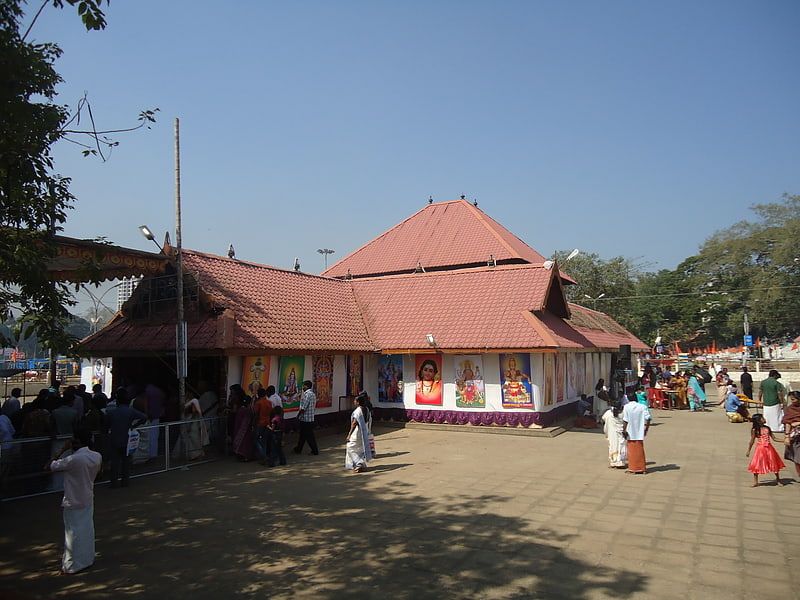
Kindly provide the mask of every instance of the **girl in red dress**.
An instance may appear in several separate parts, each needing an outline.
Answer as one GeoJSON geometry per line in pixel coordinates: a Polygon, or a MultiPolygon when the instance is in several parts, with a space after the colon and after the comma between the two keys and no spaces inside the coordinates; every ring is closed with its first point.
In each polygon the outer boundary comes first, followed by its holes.
{"type": "Polygon", "coordinates": [[[770,428],[766,425],[762,414],[754,414],[751,419],[752,423],[751,438],[746,456],[749,456],[754,443],[757,441],[756,448],[749,465],[748,470],[754,474],[754,482],[751,487],[759,486],[758,478],[759,474],[774,473],[778,487],[784,486],[779,477],[779,471],[784,468],[785,464],[773,447],[771,442],[776,440],[770,428]]]}

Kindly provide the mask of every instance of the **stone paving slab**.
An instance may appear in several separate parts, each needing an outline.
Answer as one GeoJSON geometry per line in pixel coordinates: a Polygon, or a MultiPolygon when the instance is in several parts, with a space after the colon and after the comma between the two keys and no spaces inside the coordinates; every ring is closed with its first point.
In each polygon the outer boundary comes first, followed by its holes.
{"type": "Polygon", "coordinates": [[[800,527],[795,518],[800,486],[792,464],[782,473],[787,486],[749,487],[753,477],[746,471],[749,425],[728,423],[720,408],[710,412],[654,411],[655,421],[646,444],[650,475],[633,476],[607,467],[605,439],[600,431],[572,430],[553,438],[476,434],[419,428],[384,428],[376,430],[379,457],[363,475],[344,470],[344,434],[321,437],[321,456],[289,456],[290,466],[270,469],[252,463],[218,462],[133,480],[130,488],[118,490],[99,485],[96,491],[97,562],[91,570],[75,576],[58,576],[62,531],[59,496],[53,495],[0,503],[0,598],[186,598],[441,599],[567,598],[580,600],[684,598],[738,600],[798,597],[800,575],[795,550],[800,527]]]}

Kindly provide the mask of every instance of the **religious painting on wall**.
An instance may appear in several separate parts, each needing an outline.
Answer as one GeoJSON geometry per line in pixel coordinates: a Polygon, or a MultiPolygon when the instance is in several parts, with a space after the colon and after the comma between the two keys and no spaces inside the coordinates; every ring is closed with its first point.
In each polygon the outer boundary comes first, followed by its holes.
{"type": "Polygon", "coordinates": [[[507,408],[530,408],[534,407],[530,373],[530,355],[521,353],[499,354],[500,362],[502,389],[502,407],[507,408]]]}
{"type": "Polygon", "coordinates": [[[566,356],[562,354],[556,354],[554,357],[556,366],[555,370],[556,378],[556,402],[558,403],[563,402],[565,398],[564,394],[565,376],[565,370],[566,356]]]}
{"type": "Polygon", "coordinates": [[[301,356],[282,356],[280,360],[279,379],[278,383],[279,393],[283,402],[283,407],[285,412],[291,412],[299,410],[299,406],[302,392],[302,383],[304,375],[305,357],[301,356]]]}
{"type": "Polygon", "coordinates": [[[378,390],[378,400],[382,402],[402,402],[403,398],[403,357],[395,355],[387,355],[379,357],[378,390]]]}
{"type": "Polygon", "coordinates": [[[485,408],[485,396],[484,381],[482,373],[482,359],[480,355],[462,355],[454,357],[455,371],[456,407],[485,408]]]}
{"type": "Polygon", "coordinates": [[[555,367],[554,362],[554,355],[549,353],[544,355],[544,367],[545,379],[543,393],[545,407],[553,404],[553,398],[555,393],[554,386],[554,379],[555,381],[554,371],[555,367]]]}
{"type": "Polygon", "coordinates": [[[242,378],[242,387],[249,396],[255,397],[259,389],[267,389],[269,378],[269,369],[270,361],[269,356],[259,356],[245,357],[242,378]]]}
{"type": "Polygon", "coordinates": [[[579,359],[582,359],[582,355],[574,353],[571,353],[564,355],[566,362],[566,394],[568,398],[573,398],[578,397],[582,392],[581,388],[579,392],[577,371],[579,366],[579,359]]]}
{"type": "Polygon", "coordinates": [[[333,356],[325,355],[312,357],[313,367],[313,376],[314,390],[317,400],[316,407],[320,408],[332,406],[332,399],[334,360],[333,356]]]}
{"type": "Polygon", "coordinates": [[[352,356],[354,355],[347,355],[347,378],[346,395],[353,397],[358,395],[363,389],[363,355],[352,356]]]}
{"type": "Polygon", "coordinates": [[[427,354],[425,355],[417,355],[415,362],[416,371],[415,398],[417,404],[442,406],[441,358],[441,355],[436,354],[434,355],[427,354]]]}

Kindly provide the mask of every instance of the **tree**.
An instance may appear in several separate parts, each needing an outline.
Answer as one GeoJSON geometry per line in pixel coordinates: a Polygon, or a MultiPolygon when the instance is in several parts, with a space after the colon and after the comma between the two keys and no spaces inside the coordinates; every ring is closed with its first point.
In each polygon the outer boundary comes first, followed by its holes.
{"type": "Polygon", "coordinates": [[[556,251],[551,258],[557,261],[562,272],[576,280],[578,285],[565,286],[565,293],[568,301],[604,312],[632,331],[629,315],[636,289],[636,282],[641,272],[640,268],[630,260],[620,256],[605,261],[595,253],[579,253],[567,262],[568,251],[556,251]]]}
{"type": "MultiPolygon", "coordinates": [[[[29,43],[25,39],[38,14],[48,5],[63,9],[64,2],[76,7],[84,25],[89,31],[105,28],[105,18],[101,8],[103,0],[48,0],[43,3],[25,33],[20,34],[20,22],[23,16],[22,0],[0,0],[0,144],[0,321],[6,321],[16,311],[15,338],[26,338],[34,334],[46,346],[58,352],[64,352],[76,338],[66,331],[71,318],[67,308],[75,304],[69,285],[50,281],[47,274],[47,263],[55,254],[53,236],[60,231],[75,200],[69,189],[70,179],[55,173],[51,150],[54,144],[68,135],[88,134],[92,145],[84,153],[96,153],[103,145],[112,146],[116,143],[95,130],[83,132],[67,129],[75,117],[68,108],[55,104],[56,86],[62,81],[53,65],[62,52],[54,43],[29,43]]],[[[153,120],[153,111],[144,111],[140,116],[140,127],[153,120]]],[[[2,345],[10,345],[10,340],[3,336],[2,345]]]]}

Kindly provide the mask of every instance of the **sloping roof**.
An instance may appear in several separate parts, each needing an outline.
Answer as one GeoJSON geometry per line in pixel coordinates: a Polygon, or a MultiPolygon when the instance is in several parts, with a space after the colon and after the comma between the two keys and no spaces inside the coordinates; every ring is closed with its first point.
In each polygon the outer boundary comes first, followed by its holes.
{"type": "MultiPolygon", "coordinates": [[[[215,309],[213,314],[204,315],[198,320],[187,314],[188,344],[190,350],[209,350],[214,349],[245,350],[369,352],[377,350],[368,337],[351,287],[348,282],[191,251],[183,250],[184,273],[195,278],[203,291],[213,302],[215,309]]],[[[105,349],[168,349],[174,347],[174,316],[170,326],[139,319],[117,319],[83,343],[85,350],[97,353],[105,349]]]]}
{"type": "Polygon", "coordinates": [[[419,264],[428,272],[455,268],[485,266],[491,257],[499,264],[543,264],[546,259],[520,239],[468,201],[462,199],[430,204],[322,272],[325,276],[342,278],[350,276],[355,278],[388,274],[413,273],[419,264]]]}
{"type": "MultiPolygon", "coordinates": [[[[549,305],[562,296],[553,290],[561,290],[556,272],[532,265],[507,265],[497,267],[355,279],[351,281],[371,339],[383,352],[404,351],[432,351],[426,340],[427,333],[434,336],[437,350],[452,351],[498,351],[506,349],[545,349],[598,347],[611,348],[627,343],[644,347],[637,339],[612,320],[579,318],[577,327],[553,313],[549,305]]],[[[582,315],[582,307],[569,304],[569,310],[582,315]]]]}

